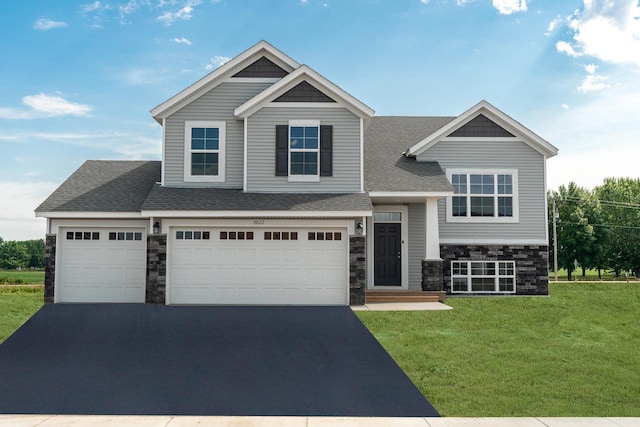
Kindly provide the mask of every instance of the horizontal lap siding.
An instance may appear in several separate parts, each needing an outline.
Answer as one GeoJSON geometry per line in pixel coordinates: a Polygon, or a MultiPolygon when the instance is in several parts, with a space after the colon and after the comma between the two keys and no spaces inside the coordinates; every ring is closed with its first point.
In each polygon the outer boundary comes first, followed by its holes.
{"type": "Polygon", "coordinates": [[[425,255],[425,227],[426,223],[425,214],[425,204],[408,204],[408,211],[408,277],[408,288],[411,290],[422,290],[422,261],[425,255]]]}
{"type": "Polygon", "coordinates": [[[233,113],[234,109],[268,87],[269,83],[235,83],[223,83],[167,118],[165,133],[165,173],[164,182],[166,186],[181,187],[200,187],[243,188],[244,138],[243,121],[235,118],[233,113]],[[184,182],[184,122],[195,120],[207,120],[226,121],[226,171],[224,183],[184,182]]]}
{"type": "Polygon", "coordinates": [[[360,191],[360,119],[344,108],[285,108],[267,107],[257,112],[248,119],[248,192],[305,192],[344,193],[360,191]],[[289,120],[320,120],[321,125],[333,125],[333,176],[321,176],[319,182],[288,182],[287,176],[275,176],[275,125],[288,125],[289,120]]]}
{"type": "Polygon", "coordinates": [[[443,242],[449,239],[468,239],[476,242],[485,239],[503,239],[513,241],[534,239],[543,241],[546,237],[545,208],[546,200],[546,192],[544,180],[544,157],[524,143],[515,141],[488,142],[484,141],[444,141],[438,143],[426,151],[419,159],[436,159],[445,171],[449,168],[508,169],[518,169],[519,205],[519,223],[446,223],[445,199],[439,201],[438,206],[440,237],[443,242]]]}

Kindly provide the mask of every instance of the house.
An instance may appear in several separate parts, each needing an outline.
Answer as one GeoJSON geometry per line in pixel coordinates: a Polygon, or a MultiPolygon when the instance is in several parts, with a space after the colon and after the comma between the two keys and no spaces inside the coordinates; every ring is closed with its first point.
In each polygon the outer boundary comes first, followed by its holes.
{"type": "Polygon", "coordinates": [[[367,290],[443,292],[450,294],[548,294],[548,244],[546,210],[546,159],[557,154],[557,148],[484,100],[456,117],[375,117],[373,110],[307,66],[300,64],[263,40],[150,111],[162,128],[162,161],[87,161],[35,210],[37,216],[47,218],[45,298],[46,302],[126,302],[172,304],[363,304],[367,290]]]}

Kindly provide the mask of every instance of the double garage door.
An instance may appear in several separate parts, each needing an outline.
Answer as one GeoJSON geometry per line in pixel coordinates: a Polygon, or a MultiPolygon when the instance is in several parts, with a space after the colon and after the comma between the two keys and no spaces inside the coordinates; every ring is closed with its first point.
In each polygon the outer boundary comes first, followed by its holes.
{"type": "Polygon", "coordinates": [[[144,229],[75,228],[61,229],[58,238],[59,253],[56,261],[58,288],[58,302],[101,302],[124,303],[145,303],[146,265],[146,237],[144,229]]]}
{"type": "MultiPolygon", "coordinates": [[[[331,304],[348,305],[348,235],[345,228],[195,228],[171,227],[168,233],[167,304],[307,304],[312,305],[331,304]]],[[[146,283],[146,234],[144,228],[66,228],[59,231],[58,239],[56,300],[60,302],[89,302],[144,303],[146,283]]]]}
{"type": "Polygon", "coordinates": [[[169,259],[168,301],[172,304],[348,304],[348,237],[345,229],[268,228],[189,228],[171,227],[168,235],[169,259]]]}

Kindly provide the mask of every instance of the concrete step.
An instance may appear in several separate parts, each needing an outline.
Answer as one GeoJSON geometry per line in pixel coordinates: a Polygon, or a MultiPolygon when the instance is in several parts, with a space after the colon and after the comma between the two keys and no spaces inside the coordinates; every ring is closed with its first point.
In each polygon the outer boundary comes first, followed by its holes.
{"type": "Polygon", "coordinates": [[[379,290],[381,291],[372,290],[374,291],[366,291],[366,303],[385,302],[444,302],[446,298],[446,293],[442,291],[441,292],[435,291],[386,291],[379,290]]]}

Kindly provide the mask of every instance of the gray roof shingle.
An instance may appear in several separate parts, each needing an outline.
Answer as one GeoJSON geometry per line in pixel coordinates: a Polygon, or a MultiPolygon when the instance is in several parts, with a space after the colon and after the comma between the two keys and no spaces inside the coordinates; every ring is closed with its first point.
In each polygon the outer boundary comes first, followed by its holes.
{"type": "Polygon", "coordinates": [[[65,181],[37,208],[35,212],[139,212],[142,204],[156,182],[160,180],[161,161],[95,161],[91,160],[86,162],[65,181]]]}
{"type": "MultiPolygon", "coordinates": [[[[244,193],[240,190],[205,188],[168,188],[155,184],[160,180],[161,161],[87,161],[64,182],[37,208],[35,212],[133,212],[161,210],[196,210],[243,211],[259,210],[282,211],[370,211],[372,207],[368,193],[337,194],[244,193]]],[[[455,117],[374,117],[365,131],[365,191],[383,191],[450,192],[452,188],[438,162],[420,162],[402,155],[404,151],[451,121],[455,117]]]]}
{"type": "Polygon", "coordinates": [[[245,193],[241,190],[220,189],[212,188],[187,188],[163,187],[155,185],[141,208],[146,211],[165,210],[228,211],[250,211],[254,210],[277,211],[372,211],[372,206],[367,193],[339,194],[313,194],[309,193],[301,194],[279,193],[245,193]]]}
{"type": "Polygon", "coordinates": [[[372,118],[364,134],[365,148],[364,171],[366,191],[395,191],[450,192],[452,188],[438,162],[418,162],[413,158],[408,158],[401,154],[410,147],[428,136],[456,117],[415,117],[381,116],[372,118]]]}

